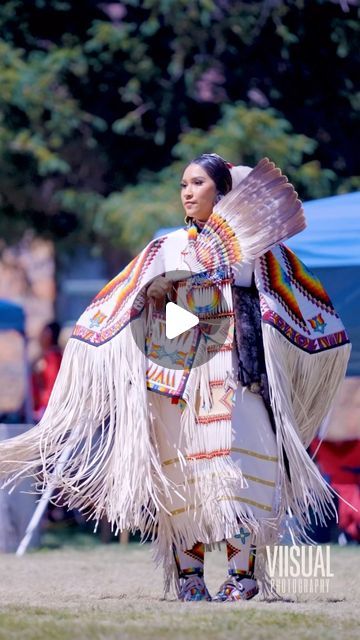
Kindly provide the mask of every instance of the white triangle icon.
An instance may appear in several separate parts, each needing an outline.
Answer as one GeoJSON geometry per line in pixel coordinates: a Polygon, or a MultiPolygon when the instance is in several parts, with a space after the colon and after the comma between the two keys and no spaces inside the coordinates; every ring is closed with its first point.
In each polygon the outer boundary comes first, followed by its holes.
{"type": "Polygon", "coordinates": [[[190,312],[172,302],[168,302],[166,305],[166,336],[168,339],[172,339],[180,335],[189,329],[195,326],[199,323],[199,318],[190,312]]]}

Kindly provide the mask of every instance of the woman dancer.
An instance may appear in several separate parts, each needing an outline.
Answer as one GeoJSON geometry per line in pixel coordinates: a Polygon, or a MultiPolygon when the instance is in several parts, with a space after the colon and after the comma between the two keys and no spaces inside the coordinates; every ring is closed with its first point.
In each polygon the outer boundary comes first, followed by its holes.
{"type": "Polygon", "coordinates": [[[230,575],[213,599],[219,601],[249,599],[258,593],[258,582],[267,593],[264,546],[276,542],[283,517],[291,507],[303,534],[313,510],[323,522],[334,507],[330,491],[306,451],[343,378],[349,354],[349,340],[321,284],[281,241],[304,228],[301,206],[294,191],[279,170],[265,158],[255,169],[232,167],[216,154],[204,154],[185,167],[180,190],[188,226],[151,242],[93,301],[78,321],[64,354],[62,365],[47,409],[39,425],[24,435],[0,444],[0,471],[10,484],[22,475],[36,475],[40,492],[50,483],[57,488],[54,499],[65,501],[70,508],[78,508],[97,520],[105,515],[119,530],[139,528],[144,539],[152,536],[157,561],[164,563],[166,592],[172,581],[181,600],[211,599],[203,578],[204,547],[226,540],[230,575]],[[164,309],[159,309],[166,296],[179,305],[186,304],[202,321],[196,330],[170,341],[166,338],[164,309]],[[219,327],[216,323],[220,317],[226,322],[219,327]]]}

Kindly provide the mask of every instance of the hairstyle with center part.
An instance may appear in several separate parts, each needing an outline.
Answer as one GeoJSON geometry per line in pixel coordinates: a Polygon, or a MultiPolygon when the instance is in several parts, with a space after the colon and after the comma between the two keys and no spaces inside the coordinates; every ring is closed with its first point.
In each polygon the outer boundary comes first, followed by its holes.
{"type": "Polygon", "coordinates": [[[218,193],[222,196],[226,195],[232,188],[232,178],[228,163],[220,156],[214,153],[204,153],[191,161],[187,166],[194,164],[200,165],[214,182],[218,193]]]}

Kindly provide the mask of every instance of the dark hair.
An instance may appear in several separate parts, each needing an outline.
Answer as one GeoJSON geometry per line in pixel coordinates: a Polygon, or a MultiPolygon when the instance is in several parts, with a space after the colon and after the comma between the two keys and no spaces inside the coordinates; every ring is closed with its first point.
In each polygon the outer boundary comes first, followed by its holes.
{"type": "Polygon", "coordinates": [[[59,336],[60,334],[61,328],[58,322],[54,321],[45,325],[44,329],[49,331],[51,334],[51,344],[55,347],[58,343],[59,336]]]}
{"type": "Polygon", "coordinates": [[[220,156],[214,153],[204,153],[199,156],[190,162],[188,166],[191,164],[197,164],[201,166],[215,183],[217,191],[222,195],[226,195],[232,188],[232,178],[228,163],[220,156]]]}

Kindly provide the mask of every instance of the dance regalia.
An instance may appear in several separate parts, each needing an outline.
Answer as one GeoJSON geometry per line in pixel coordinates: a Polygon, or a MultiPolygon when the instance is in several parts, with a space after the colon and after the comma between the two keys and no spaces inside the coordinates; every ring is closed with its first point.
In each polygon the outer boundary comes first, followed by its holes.
{"type": "Polygon", "coordinates": [[[216,207],[200,234],[193,225],[153,240],[122,272],[104,287],[81,316],[66,347],[61,366],[47,409],[40,423],[25,434],[0,444],[0,472],[9,486],[24,476],[36,476],[38,492],[50,484],[56,487],[53,499],[78,509],[97,521],[105,515],[117,530],[139,529],[143,538],[153,538],[157,559],[164,563],[167,588],[174,575],[173,544],[189,550],[197,540],[211,545],[236,535],[242,526],[252,531],[259,551],[255,575],[264,583],[265,569],[260,560],[264,545],[276,542],[280,525],[289,508],[297,519],[300,533],[304,535],[312,511],[322,523],[334,508],[331,492],[306,450],[328,411],[345,372],[350,350],[347,334],[320,282],[281,241],[304,227],[295,193],[275,166],[264,160],[216,207]],[[188,299],[209,323],[220,314],[227,315],[226,334],[209,360],[203,354],[215,346],[200,329],[191,333],[191,345],[187,333],[172,341],[172,358],[178,362],[177,369],[164,367],[164,359],[155,360],[164,342],[164,317],[150,305],[144,288],[153,278],[171,271],[191,268],[192,277],[177,280],[177,301],[188,299]],[[272,421],[261,395],[239,380],[239,334],[239,291],[253,283],[260,305],[260,322],[272,421]],[[295,214],[281,217],[284,208],[295,214]]]}

